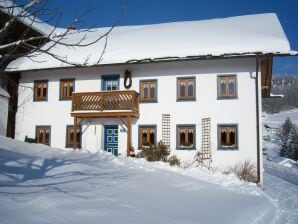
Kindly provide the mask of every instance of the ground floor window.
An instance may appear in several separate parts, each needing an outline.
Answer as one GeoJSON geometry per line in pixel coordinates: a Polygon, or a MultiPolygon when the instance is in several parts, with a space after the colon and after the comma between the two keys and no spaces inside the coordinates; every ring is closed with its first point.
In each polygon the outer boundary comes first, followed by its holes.
{"type": "Polygon", "coordinates": [[[155,145],[156,143],[156,126],[154,125],[145,125],[143,126],[139,126],[139,148],[143,148],[148,147],[151,145],[155,145]]]}
{"type": "MultiPolygon", "coordinates": [[[[66,142],[66,147],[73,147],[74,145],[74,126],[69,125],[68,127],[67,125],[66,142]]],[[[81,148],[81,127],[79,126],[78,125],[76,131],[77,147],[75,148],[81,148]]]]}
{"type": "Polygon", "coordinates": [[[195,149],[195,125],[177,125],[177,148],[180,149],[195,149]]]}
{"type": "Polygon", "coordinates": [[[237,149],[238,147],[238,126],[236,125],[218,125],[218,148],[225,149],[237,149]]]}
{"type": "Polygon", "coordinates": [[[50,140],[51,130],[50,126],[36,126],[36,143],[42,143],[40,144],[50,145],[50,140]]]}

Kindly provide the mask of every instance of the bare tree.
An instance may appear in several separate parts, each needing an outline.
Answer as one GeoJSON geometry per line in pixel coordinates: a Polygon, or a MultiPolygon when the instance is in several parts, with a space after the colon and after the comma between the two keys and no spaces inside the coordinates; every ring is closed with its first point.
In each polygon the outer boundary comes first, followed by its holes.
{"type": "Polygon", "coordinates": [[[124,13],[126,2],[123,0],[118,18],[116,18],[114,23],[110,28],[102,29],[102,32],[96,32],[96,24],[85,29],[88,17],[93,10],[88,3],[86,9],[80,14],[75,16],[71,24],[67,29],[58,27],[63,11],[58,7],[53,7],[50,0],[0,0],[0,86],[4,87],[10,95],[8,117],[7,136],[14,138],[15,115],[18,107],[19,73],[11,73],[8,75],[5,70],[10,62],[19,57],[26,57],[35,62],[46,63],[40,59],[39,55],[45,54],[65,64],[73,66],[84,66],[90,64],[94,65],[100,63],[105,52],[108,42],[108,36],[121,19],[124,13]],[[97,52],[96,59],[94,53],[92,56],[92,62],[90,62],[91,55],[86,55],[84,59],[79,62],[67,57],[67,54],[56,53],[55,48],[59,45],[68,48],[84,48],[90,46],[100,46],[97,52]]]}
{"type": "Polygon", "coordinates": [[[100,63],[107,45],[108,36],[121,19],[124,12],[124,3],[122,6],[121,12],[113,25],[103,33],[97,37],[92,39],[88,39],[88,34],[95,31],[94,26],[83,29],[76,29],[76,27],[81,27],[85,25],[87,20],[86,19],[92,10],[89,4],[84,12],[76,17],[67,29],[62,29],[58,28],[58,24],[61,18],[61,13],[60,8],[50,8],[50,0],[26,0],[13,1],[0,0],[0,69],[3,70],[9,62],[18,57],[24,56],[36,61],[37,56],[42,53],[47,54],[56,59],[64,63],[75,66],[83,66],[87,64],[89,60],[89,56],[80,62],[75,62],[70,60],[66,57],[52,52],[51,49],[58,45],[62,45],[68,48],[78,47],[77,48],[89,46],[102,41],[104,47],[98,55],[98,59],[96,63],[100,63]],[[70,42],[68,41],[72,35],[80,36],[74,41],[70,42]],[[39,17],[46,18],[42,22],[39,17]],[[56,24],[54,26],[48,25],[48,23],[56,24]]]}

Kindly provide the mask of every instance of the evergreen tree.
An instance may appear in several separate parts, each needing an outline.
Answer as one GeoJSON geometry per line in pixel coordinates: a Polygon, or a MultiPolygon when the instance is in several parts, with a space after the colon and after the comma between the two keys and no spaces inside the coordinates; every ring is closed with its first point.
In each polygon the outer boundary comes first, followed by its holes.
{"type": "Polygon", "coordinates": [[[298,134],[296,130],[295,126],[291,121],[289,117],[288,116],[285,122],[280,129],[280,131],[277,135],[278,143],[279,141],[280,151],[280,156],[289,158],[295,160],[297,160],[298,154],[298,134]]]}

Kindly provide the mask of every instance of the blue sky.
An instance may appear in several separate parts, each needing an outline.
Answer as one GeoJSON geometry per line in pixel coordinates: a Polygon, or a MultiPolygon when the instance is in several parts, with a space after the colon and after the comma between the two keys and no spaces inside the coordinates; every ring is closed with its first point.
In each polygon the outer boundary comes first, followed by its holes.
{"type": "MultiPolygon", "coordinates": [[[[126,3],[126,7],[123,18],[121,20],[119,25],[135,25],[179,21],[197,20],[215,18],[219,18],[242,15],[251,14],[273,12],[277,14],[291,45],[291,49],[298,50],[298,0],[62,0],[54,0],[52,6],[60,6],[63,14],[58,26],[66,26],[71,23],[75,17],[85,11],[89,4],[94,10],[87,15],[85,27],[96,25],[97,27],[110,26],[113,24],[119,15],[122,5],[126,3]]],[[[298,74],[298,56],[294,57],[281,57],[275,58],[273,72],[275,74],[298,74]]]]}

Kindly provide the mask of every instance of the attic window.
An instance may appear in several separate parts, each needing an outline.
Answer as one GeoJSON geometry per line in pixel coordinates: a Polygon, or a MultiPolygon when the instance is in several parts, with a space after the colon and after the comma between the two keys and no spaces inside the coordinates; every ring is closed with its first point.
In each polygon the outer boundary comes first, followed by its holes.
{"type": "Polygon", "coordinates": [[[34,101],[46,101],[47,99],[48,83],[48,81],[46,80],[36,80],[38,81],[34,81],[34,101]]]}
{"type": "Polygon", "coordinates": [[[228,76],[218,76],[218,98],[236,98],[237,96],[237,88],[236,77],[235,75],[232,75],[228,76]]]}

